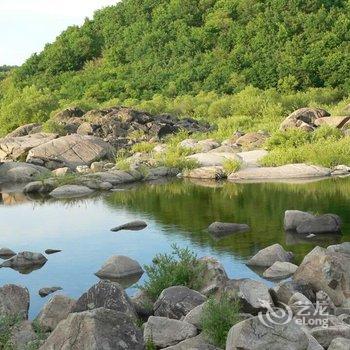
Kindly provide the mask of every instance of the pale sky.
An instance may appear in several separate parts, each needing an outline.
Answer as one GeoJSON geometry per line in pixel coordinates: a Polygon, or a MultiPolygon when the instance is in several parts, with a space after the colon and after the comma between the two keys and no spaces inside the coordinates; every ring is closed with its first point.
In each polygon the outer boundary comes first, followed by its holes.
{"type": "Polygon", "coordinates": [[[70,25],[83,23],[85,17],[91,17],[94,11],[106,6],[115,4],[118,0],[0,0],[0,65],[19,65],[25,61],[32,53],[41,51],[46,43],[51,42],[65,29],[70,25]]]}

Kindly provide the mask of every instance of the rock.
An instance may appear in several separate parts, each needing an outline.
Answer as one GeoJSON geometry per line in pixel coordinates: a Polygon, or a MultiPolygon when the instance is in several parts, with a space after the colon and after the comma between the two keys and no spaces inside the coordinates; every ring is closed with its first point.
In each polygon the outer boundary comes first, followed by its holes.
{"type": "Polygon", "coordinates": [[[85,113],[83,110],[78,107],[69,107],[57,113],[53,116],[53,119],[56,121],[66,121],[71,119],[72,118],[81,118],[85,113]]]}
{"type": "Polygon", "coordinates": [[[6,135],[6,138],[11,138],[25,136],[32,133],[33,131],[37,132],[41,131],[39,129],[41,128],[40,124],[34,123],[29,123],[31,124],[26,124],[19,127],[10,133],[6,135]]]}
{"type": "Polygon", "coordinates": [[[240,152],[236,154],[239,158],[242,164],[242,167],[259,167],[260,165],[260,161],[269,153],[265,150],[259,149],[257,150],[248,151],[244,152],[240,152]]]}
{"type": "Polygon", "coordinates": [[[209,151],[209,153],[234,153],[236,154],[241,151],[241,148],[237,145],[238,146],[228,145],[222,145],[222,146],[215,148],[209,151]]]}
{"type": "Polygon", "coordinates": [[[245,279],[240,282],[237,295],[241,302],[242,312],[257,315],[259,311],[263,311],[272,306],[273,306],[273,302],[267,286],[263,282],[256,281],[249,279],[245,279]]]}
{"type": "Polygon", "coordinates": [[[104,308],[78,313],[72,313],[55,328],[40,350],[69,349],[90,349],[92,350],[105,349],[125,350],[123,349],[144,350],[144,344],[141,330],[136,327],[131,319],[125,314],[104,308]]]}
{"type": "Polygon", "coordinates": [[[123,230],[131,230],[136,231],[141,230],[147,227],[147,223],[143,221],[139,220],[136,220],[116,227],[112,229],[111,230],[111,231],[116,232],[123,230]]]}
{"type": "Polygon", "coordinates": [[[207,153],[208,152],[211,150],[218,148],[220,145],[218,142],[212,139],[208,139],[204,140],[199,140],[196,146],[196,147],[199,152],[207,153]]]}
{"type": "Polygon", "coordinates": [[[148,341],[152,341],[154,345],[158,348],[163,348],[171,346],[176,344],[186,339],[193,337],[197,335],[197,331],[196,327],[191,324],[182,321],[171,319],[164,317],[157,317],[151,316],[148,320],[144,327],[144,340],[146,344],[148,341]]]}
{"type": "Polygon", "coordinates": [[[48,181],[33,181],[35,182],[31,182],[26,185],[23,190],[23,193],[28,194],[34,193],[45,194],[51,192],[55,187],[55,186],[52,182],[48,181]]]}
{"type": "Polygon", "coordinates": [[[93,162],[90,167],[91,171],[94,172],[100,172],[105,170],[105,168],[106,162],[102,161],[98,162],[93,162]]]}
{"type": "Polygon", "coordinates": [[[350,340],[350,326],[348,325],[338,325],[336,326],[320,327],[316,327],[310,330],[311,335],[317,340],[320,345],[327,349],[329,349],[329,347],[333,340],[339,338],[345,338],[349,340],[350,340]]]}
{"type": "Polygon", "coordinates": [[[85,165],[80,165],[76,167],[76,172],[80,174],[87,174],[91,172],[91,170],[89,166],[85,165]]]}
{"type": "Polygon", "coordinates": [[[73,170],[80,165],[89,165],[94,162],[111,156],[113,152],[111,147],[104,141],[98,137],[90,136],[83,136],[75,134],[58,138],[34,148],[29,151],[27,159],[27,162],[31,163],[35,163],[38,159],[45,163],[46,166],[55,169],[62,167],[68,167],[73,170]],[[54,161],[55,165],[49,165],[49,161],[54,161]]]}
{"type": "Polygon", "coordinates": [[[177,344],[166,348],[163,350],[218,350],[220,349],[216,347],[208,342],[208,341],[201,333],[200,335],[184,340],[177,344]]]}
{"type": "Polygon", "coordinates": [[[332,176],[348,176],[350,173],[350,167],[345,165],[338,165],[332,169],[332,176]]]}
{"type": "Polygon", "coordinates": [[[183,172],[183,177],[191,178],[204,179],[208,179],[217,180],[222,179],[226,177],[223,167],[219,166],[210,166],[208,167],[202,167],[189,170],[183,172]]]}
{"type": "Polygon", "coordinates": [[[276,261],[273,265],[266,270],[264,271],[263,275],[265,278],[272,279],[284,279],[289,277],[293,275],[297,269],[299,267],[298,266],[288,262],[284,262],[276,261]]]}
{"type": "Polygon", "coordinates": [[[324,117],[316,119],[314,123],[317,126],[327,125],[333,127],[340,129],[350,120],[350,116],[334,116],[330,117],[324,117]]]}
{"type": "Polygon", "coordinates": [[[145,319],[147,320],[149,316],[153,315],[153,304],[154,304],[150,297],[149,297],[145,291],[142,290],[137,293],[131,299],[131,301],[135,309],[137,314],[141,319],[145,319]]]}
{"type": "Polygon", "coordinates": [[[108,191],[112,189],[113,187],[113,185],[111,183],[107,182],[104,182],[100,183],[99,189],[103,191],[108,191]]]}
{"type": "Polygon", "coordinates": [[[0,248],[0,258],[3,259],[7,259],[12,257],[16,255],[16,253],[10,249],[8,248],[0,248]]]}
{"type": "Polygon", "coordinates": [[[331,175],[331,170],[323,167],[311,165],[303,164],[289,164],[285,165],[276,167],[254,167],[242,169],[236,172],[231,174],[228,178],[228,180],[235,181],[247,181],[276,180],[301,179],[317,178],[326,177],[331,175]]]}
{"type": "Polygon", "coordinates": [[[192,309],[184,318],[183,321],[194,325],[198,330],[202,330],[201,321],[203,313],[203,308],[204,308],[206,304],[205,302],[201,304],[192,309]]]}
{"type": "Polygon", "coordinates": [[[163,153],[167,151],[168,147],[166,144],[160,144],[156,145],[153,149],[153,152],[157,153],[158,154],[159,154],[163,153]]]}
{"type": "Polygon", "coordinates": [[[284,281],[279,283],[270,289],[270,293],[273,300],[276,305],[279,305],[279,303],[287,304],[292,296],[297,292],[299,292],[309,299],[310,301],[315,302],[316,298],[315,293],[312,287],[305,283],[298,283],[294,281],[284,281]]]}
{"type": "Polygon", "coordinates": [[[299,225],[305,221],[311,219],[313,219],[315,216],[309,213],[300,211],[298,210],[287,210],[286,212],[285,210],[284,222],[284,226],[285,230],[296,230],[299,225]]]}
{"type": "Polygon", "coordinates": [[[175,286],[164,289],[158,298],[154,305],[154,315],[166,317],[174,319],[179,319],[184,316],[195,307],[201,304],[206,301],[206,297],[198,292],[190,289],[184,286],[175,286]]]}
{"type": "Polygon", "coordinates": [[[106,281],[100,281],[89,289],[89,290],[80,297],[73,308],[72,312],[80,312],[88,310],[95,309],[102,307],[116,311],[124,313],[131,317],[135,317],[135,311],[130,299],[129,298],[122,287],[118,283],[106,281]]]}
{"type": "Polygon", "coordinates": [[[256,266],[269,267],[273,265],[276,261],[283,262],[291,262],[293,258],[293,253],[285,251],[283,247],[279,244],[275,244],[261,250],[249,260],[248,259],[247,265],[256,266]]]}
{"type": "Polygon", "coordinates": [[[28,344],[33,341],[37,340],[37,336],[35,332],[31,322],[29,321],[22,321],[12,327],[9,341],[8,341],[6,349],[19,350],[27,349],[28,344]]]}
{"type": "Polygon", "coordinates": [[[187,159],[196,161],[199,165],[201,167],[205,167],[222,166],[227,161],[236,161],[240,159],[233,153],[227,153],[221,152],[217,153],[211,152],[209,153],[196,153],[185,158],[187,159]]]}
{"type": "Polygon", "coordinates": [[[262,349],[279,350],[283,349],[294,350],[304,350],[308,348],[309,341],[308,338],[301,328],[293,322],[290,322],[286,324],[273,324],[269,327],[264,325],[260,320],[259,317],[253,317],[237,324],[232,327],[229,332],[226,344],[226,350],[238,350],[242,349],[249,350],[262,349]]]}
{"type": "Polygon", "coordinates": [[[221,238],[231,234],[238,233],[246,232],[250,230],[250,227],[246,224],[227,223],[219,222],[213,222],[208,228],[209,233],[213,235],[218,238],[221,238]]]}
{"type": "Polygon", "coordinates": [[[186,139],[182,141],[178,144],[178,148],[179,147],[187,149],[190,149],[194,151],[195,151],[199,150],[197,148],[198,141],[194,139],[186,139]]]}
{"type": "MultiPolygon", "coordinates": [[[[112,184],[114,186],[121,184],[127,183],[131,183],[142,179],[142,175],[140,173],[136,172],[130,172],[115,170],[110,170],[112,171],[91,174],[91,178],[98,179],[102,182],[108,182],[112,184]]],[[[89,175],[86,176],[89,177],[89,175]]]]}
{"type": "Polygon", "coordinates": [[[206,296],[216,293],[218,290],[222,288],[228,279],[227,274],[222,264],[216,259],[210,256],[206,256],[199,259],[199,261],[203,266],[201,273],[202,289],[201,287],[200,293],[206,296]]]}
{"type": "Polygon", "coordinates": [[[32,181],[38,177],[49,173],[47,169],[43,167],[37,165],[18,162],[7,162],[5,163],[0,163],[0,183],[23,183],[32,181]]]}
{"type": "Polygon", "coordinates": [[[30,298],[29,294],[28,289],[23,287],[9,284],[2,287],[0,287],[0,316],[18,317],[25,319],[29,318],[28,317],[28,313],[30,302],[30,298]]]}
{"type": "Polygon", "coordinates": [[[102,279],[106,279],[115,280],[127,278],[135,275],[140,278],[143,274],[143,270],[138,262],[128,257],[124,256],[113,256],[105,262],[101,268],[95,275],[102,279]]]}
{"type": "Polygon", "coordinates": [[[344,338],[336,338],[332,340],[329,347],[328,346],[328,350],[349,350],[350,348],[350,339],[344,338]]]}
{"type": "Polygon", "coordinates": [[[58,134],[53,134],[39,133],[35,134],[17,137],[7,137],[0,140],[0,160],[17,160],[24,159],[29,151],[33,148],[46,143],[58,137],[58,134]]]}
{"type": "Polygon", "coordinates": [[[305,220],[297,226],[296,231],[301,234],[308,234],[312,233],[316,234],[327,233],[337,233],[341,232],[341,228],[342,224],[340,217],[334,214],[323,214],[325,215],[318,216],[305,220]]]}
{"type": "Polygon", "coordinates": [[[75,300],[70,298],[63,295],[55,295],[46,303],[36,318],[36,321],[39,325],[44,331],[52,331],[56,328],[60,321],[65,320],[71,312],[76,302],[75,300]]]}
{"type": "Polygon", "coordinates": [[[44,251],[46,252],[45,253],[49,255],[61,252],[63,250],[55,249],[48,249],[44,251]]]}
{"type": "Polygon", "coordinates": [[[246,134],[237,139],[236,144],[246,150],[251,150],[259,148],[263,145],[267,138],[266,134],[262,132],[250,132],[246,134]]]}
{"type": "Polygon", "coordinates": [[[145,181],[149,181],[156,180],[160,178],[170,176],[174,176],[178,174],[179,172],[179,170],[166,167],[161,166],[163,167],[150,168],[145,175],[144,178],[145,181]]]}
{"type": "Polygon", "coordinates": [[[30,252],[24,251],[26,252],[21,252],[14,256],[8,260],[4,261],[0,266],[1,267],[7,267],[12,268],[20,272],[26,273],[28,271],[32,271],[33,268],[39,268],[43,266],[47,262],[47,258],[43,255],[40,253],[36,253],[30,252]]]}
{"type": "Polygon", "coordinates": [[[327,247],[327,251],[335,253],[350,254],[350,242],[343,242],[343,243],[335,245],[331,245],[327,247]]]}
{"type": "Polygon", "coordinates": [[[52,170],[52,172],[54,175],[59,177],[60,176],[64,176],[64,175],[72,173],[72,170],[68,167],[60,167],[62,168],[58,168],[54,170],[52,170]]]}
{"type": "Polygon", "coordinates": [[[47,287],[45,288],[41,288],[38,293],[41,297],[45,297],[51,294],[57,292],[55,291],[59,291],[63,289],[60,287],[47,287]]]}
{"type": "Polygon", "coordinates": [[[64,185],[59,187],[58,187],[48,194],[52,197],[60,199],[69,198],[77,198],[86,196],[91,195],[95,191],[85,186],[77,185],[64,185]]]}
{"type": "Polygon", "coordinates": [[[328,117],[331,115],[327,111],[317,108],[300,108],[291,114],[284,120],[280,126],[280,130],[285,131],[289,129],[293,129],[297,128],[306,131],[312,131],[316,128],[315,121],[320,118],[328,117]]]}
{"type": "Polygon", "coordinates": [[[293,276],[293,281],[300,283],[308,284],[316,291],[322,290],[328,294],[336,306],[340,306],[349,298],[350,282],[350,255],[330,251],[320,247],[315,247],[310,253],[305,256],[302,262],[293,276]]]}

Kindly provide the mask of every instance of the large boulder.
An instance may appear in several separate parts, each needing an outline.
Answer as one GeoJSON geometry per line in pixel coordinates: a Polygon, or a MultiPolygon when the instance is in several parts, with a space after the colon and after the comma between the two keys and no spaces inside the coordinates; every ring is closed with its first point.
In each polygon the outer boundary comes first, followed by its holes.
{"type": "Polygon", "coordinates": [[[218,152],[220,153],[211,152],[209,153],[199,153],[188,156],[187,159],[195,161],[199,164],[200,167],[202,167],[223,166],[225,162],[230,161],[238,161],[239,159],[236,154],[232,153],[218,152]]]}
{"type": "Polygon", "coordinates": [[[76,350],[84,349],[93,350],[108,349],[123,350],[127,349],[140,350],[144,350],[144,344],[141,330],[135,326],[133,320],[125,314],[104,308],[97,308],[99,309],[70,314],[66,320],[61,321],[40,349],[43,350],[67,349],[76,350]]]}
{"type": "Polygon", "coordinates": [[[236,154],[239,158],[242,164],[242,167],[258,167],[260,166],[260,162],[268,153],[267,151],[262,149],[257,149],[259,150],[254,150],[250,151],[240,152],[236,154]]]}
{"type": "MultiPolygon", "coordinates": [[[[327,349],[329,349],[330,346],[333,341],[338,338],[345,338],[349,340],[350,340],[350,326],[345,324],[340,324],[338,325],[331,326],[325,327],[317,327],[313,328],[310,332],[313,337],[317,340],[320,345],[327,349]]],[[[350,348],[346,348],[344,349],[348,349],[350,348]]]]}
{"type": "Polygon", "coordinates": [[[144,327],[144,339],[145,343],[152,341],[156,348],[165,348],[176,344],[188,338],[193,337],[197,335],[197,328],[191,324],[182,321],[171,319],[164,317],[159,317],[151,316],[148,320],[144,327]]]}
{"type": "Polygon", "coordinates": [[[2,316],[19,317],[24,319],[28,319],[28,313],[30,302],[30,298],[29,294],[28,289],[20,286],[14,285],[5,285],[0,288],[0,315],[2,316]]]}
{"type": "Polygon", "coordinates": [[[192,290],[187,287],[183,286],[175,286],[164,289],[157,300],[154,305],[154,316],[162,316],[174,319],[180,319],[184,316],[195,307],[205,302],[207,298],[203,295],[196,291],[192,290]]]}
{"type": "Polygon", "coordinates": [[[304,234],[310,234],[333,233],[337,233],[341,232],[342,223],[340,217],[334,214],[326,214],[317,216],[305,220],[298,225],[296,229],[297,233],[304,234]]]}
{"type": "Polygon", "coordinates": [[[285,131],[289,129],[300,129],[306,131],[312,131],[316,128],[315,122],[317,119],[331,116],[328,112],[322,109],[318,108],[300,108],[291,114],[284,120],[280,126],[280,130],[285,131]]]}
{"type": "Polygon", "coordinates": [[[29,272],[33,270],[41,267],[47,262],[47,258],[43,255],[40,253],[29,252],[25,251],[26,252],[21,252],[14,256],[8,260],[4,261],[0,266],[1,267],[6,267],[11,268],[23,273],[29,272]]]}
{"type": "Polygon", "coordinates": [[[0,163],[0,183],[21,183],[30,182],[34,180],[38,177],[44,175],[49,174],[49,172],[46,168],[32,164],[17,162],[6,162],[4,163],[0,163]]]}
{"type": "Polygon", "coordinates": [[[118,283],[106,281],[100,281],[100,282],[91,287],[90,289],[79,298],[73,308],[72,312],[80,312],[88,310],[95,309],[102,307],[116,311],[124,313],[131,317],[135,317],[136,313],[131,301],[127,295],[124,290],[118,283]]]}
{"type": "Polygon", "coordinates": [[[305,221],[312,219],[316,216],[310,213],[297,210],[287,210],[286,212],[285,210],[284,221],[284,226],[285,230],[296,230],[299,225],[305,221]]]}
{"type": "Polygon", "coordinates": [[[0,140],[0,160],[4,160],[8,159],[15,160],[24,159],[29,151],[33,148],[43,144],[52,140],[59,136],[56,134],[36,133],[38,134],[33,134],[24,136],[14,137],[7,137],[0,140]]]}
{"type": "Polygon", "coordinates": [[[37,123],[29,123],[31,124],[26,124],[21,126],[17,128],[13,131],[6,135],[6,138],[10,138],[17,137],[25,136],[33,133],[37,133],[41,131],[41,125],[37,123]]]}
{"type": "Polygon", "coordinates": [[[283,262],[291,262],[293,258],[293,253],[285,251],[283,247],[279,244],[275,244],[265,248],[261,250],[250,259],[248,260],[247,265],[254,266],[269,267],[273,265],[276,261],[283,262]]]}
{"type": "Polygon", "coordinates": [[[233,181],[256,181],[277,180],[304,179],[317,178],[326,177],[331,175],[331,170],[323,167],[305,164],[288,164],[283,166],[273,167],[250,167],[242,169],[236,172],[231,174],[228,178],[228,180],[233,181]]]}
{"type": "Polygon", "coordinates": [[[234,325],[230,330],[227,339],[226,346],[226,350],[238,350],[242,349],[249,350],[261,350],[265,349],[274,350],[279,350],[283,349],[290,350],[307,350],[309,343],[309,339],[300,327],[293,322],[290,322],[286,324],[272,324],[268,326],[265,325],[261,322],[259,317],[253,317],[234,325]]]}
{"type": "Polygon", "coordinates": [[[46,303],[36,318],[36,321],[41,328],[46,331],[51,331],[55,329],[59,322],[67,318],[70,313],[71,313],[72,309],[75,305],[76,301],[66,296],[60,295],[55,295],[46,303]]]}
{"type": "Polygon", "coordinates": [[[264,271],[263,275],[265,278],[272,279],[284,279],[289,277],[292,276],[295,272],[297,270],[298,266],[289,262],[284,262],[276,261],[275,263],[266,270],[264,271]]]}
{"type": "Polygon", "coordinates": [[[135,276],[139,277],[143,274],[143,270],[138,262],[128,257],[124,256],[112,256],[106,261],[98,272],[96,272],[96,276],[102,279],[107,279],[114,280],[123,279],[135,276]]]}
{"type": "Polygon", "coordinates": [[[202,320],[204,307],[207,305],[207,302],[205,302],[201,304],[192,309],[184,318],[183,321],[194,325],[197,329],[201,330],[202,328],[202,320]]]}
{"type": "Polygon", "coordinates": [[[49,193],[50,196],[56,198],[60,199],[71,198],[77,198],[86,196],[91,195],[95,191],[85,186],[79,185],[64,185],[59,187],[58,187],[49,193]]]}
{"type": "Polygon", "coordinates": [[[322,290],[328,294],[336,306],[341,306],[350,296],[350,255],[337,252],[333,252],[320,247],[315,247],[309,254],[305,256],[297,271],[293,274],[293,279],[295,282],[308,284],[316,291],[322,290]]]}
{"type": "Polygon", "coordinates": [[[36,341],[38,337],[31,322],[26,320],[24,320],[14,325],[11,330],[10,338],[9,340],[4,348],[5,349],[17,350],[30,349],[29,344],[36,341]]]}
{"type": "Polygon", "coordinates": [[[210,233],[217,238],[221,238],[230,234],[246,232],[250,230],[250,227],[246,224],[229,223],[217,222],[213,222],[208,228],[209,233],[210,233]]]}
{"type": "Polygon", "coordinates": [[[30,150],[27,158],[27,162],[43,165],[51,169],[55,169],[63,167],[68,167],[74,170],[77,166],[84,165],[90,165],[94,162],[112,156],[113,152],[111,146],[100,138],[92,136],[83,136],[75,134],[72,135],[64,136],[41,145],[30,150]]]}
{"type": "Polygon", "coordinates": [[[331,117],[324,117],[316,119],[314,123],[316,126],[320,126],[325,125],[333,127],[340,129],[350,120],[350,116],[333,116],[331,117]]]}

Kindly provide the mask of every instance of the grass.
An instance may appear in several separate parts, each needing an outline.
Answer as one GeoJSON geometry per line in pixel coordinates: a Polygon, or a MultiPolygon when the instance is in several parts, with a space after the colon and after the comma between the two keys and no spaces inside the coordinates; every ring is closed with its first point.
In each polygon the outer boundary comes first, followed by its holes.
{"type": "Polygon", "coordinates": [[[11,328],[17,324],[22,320],[22,318],[18,316],[1,316],[0,319],[0,350],[12,350],[13,348],[11,344],[9,342],[11,335],[11,328]]]}
{"type": "Polygon", "coordinates": [[[137,152],[145,153],[149,153],[154,149],[155,145],[154,143],[143,141],[144,142],[140,142],[133,145],[131,149],[133,153],[139,153],[137,152]]]}
{"type": "Polygon", "coordinates": [[[167,288],[173,286],[182,285],[197,290],[201,287],[202,283],[200,276],[203,269],[203,264],[198,260],[196,255],[187,248],[179,248],[175,243],[172,247],[172,254],[160,254],[155,257],[151,265],[145,265],[144,268],[149,279],[143,284],[145,285],[138,287],[147,293],[151,300],[156,300],[162,291],[167,288]]]}
{"type": "Polygon", "coordinates": [[[240,161],[232,159],[233,160],[227,159],[229,160],[225,160],[223,164],[224,171],[226,175],[230,175],[230,174],[238,171],[239,169],[240,171],[241,165],[242,165],[240,161]]]}
{"type": "Polygon", "coordinates": [[[205,336],[218,347],[224,348],[226,343],[226,339],[229,331],[236,323],[240,322],[240,318],[239,314],[240,310],[240,305],[238,301],[233,301],[226,295],[222,295],[218,300],[214,298],[210,298],[206,303],[203,309],[201,320],[202,330],[205,336]]]}
{"type": "Polygon", "coordinates": [[[52,119],[49,119],[43,124],[42,129],[43,132],[52,133],[59,134],[57,135],[63,136],[67,134],[67,131],[64,125],[58,123],[52,119]]]}

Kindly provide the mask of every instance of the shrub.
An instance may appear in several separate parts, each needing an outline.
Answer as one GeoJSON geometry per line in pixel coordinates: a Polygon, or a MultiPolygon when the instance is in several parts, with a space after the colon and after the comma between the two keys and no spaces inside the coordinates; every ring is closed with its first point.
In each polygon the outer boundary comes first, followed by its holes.
{"type": "Polygon", "coordinates": [[[219,300],[214,298],[210,298],[206,303],[203,309],[201,320],[202,330],[206,337],[216,345],[216,346],[224,348],[226,343],[226,339],[229,331],[232,326],[241,321],[239,315],[240,309],[240,305],[238,301],[233,301],[226,295],[222,295],[219,300]]]}
{"type": "Polygon", "coordinates": [[[42,129],[44,132],[51,133],[60,134],[58,135],[63,136],[67,134],[67,132],[64,125],[60,124],[55,121],[51,119],[50,119],[44,123],[42,127],[42,129]]]}
{"type": "Polygon", "coordinates": [[[200,277],[203,266],[194,253],[187,248],[179,248],[175,243],[172,247],[172,254],[160,254],[155,257],[151,265],[145,265],[144,268],[148,277],[148,279],[143,286],[138,287],[142,290],[145,291],[152,300],[156,300],[162,291],[167,288],[172,286],[181,285],[186,286],[192,289],[198,289],[202,286],[202,281],[200,277]]]}
{"type": "Polygon", "coordinates": [[[225,174],[227,174],[228,175],[237,171],[241,168],[241,162],[237,160],[226,160],[225,162],[224,160],[223,166],[225,174]]]}
{"type": "Polygon", "coordinates": [[[156,159],[159,166],[166,166],[166,167],[179,169],[181,171],[186,170],[190,170],[198,167],[198,162],[193,159],[188,159],[187,157],[191,152],[191,150],[179,147],[174,147],[169,147],[165,152],[156,155],[156,159]]]}
{"type": "Polygon", "coordinates": [[[311,133],[297,129],[292,129],[285,131],[278,131],[265,141],[265,146],[268,150],[272,150],[278,148],[295,148],[303,145],[311,141],[311,133]]]}

